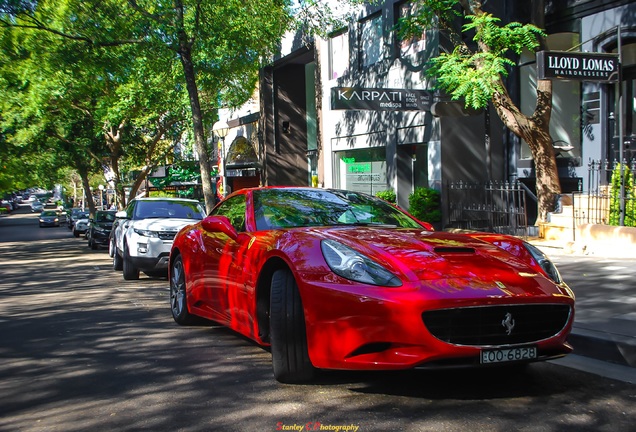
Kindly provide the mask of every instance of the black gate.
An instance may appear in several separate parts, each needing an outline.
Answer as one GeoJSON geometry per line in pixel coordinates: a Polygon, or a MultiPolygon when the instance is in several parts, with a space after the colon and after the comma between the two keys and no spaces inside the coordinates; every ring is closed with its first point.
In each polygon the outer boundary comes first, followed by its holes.
{"type": "Polygon", "coordinates": [[[493,181],[482,183],[458,181],[447,183],[448,222],[447,227],[507,234],[528,237],[528,226],[526,208],[526,191],[519,182],[493,181]]]}

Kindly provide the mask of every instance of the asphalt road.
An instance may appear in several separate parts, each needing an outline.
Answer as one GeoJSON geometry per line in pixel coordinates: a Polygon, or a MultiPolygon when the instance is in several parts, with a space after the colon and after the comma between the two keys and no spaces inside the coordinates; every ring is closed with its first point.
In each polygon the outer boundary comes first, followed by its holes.
{"type": "Polygon", "coordinates": [[[534,364],[524,371],[479,370],[378,373],[328,372],[312,385],[280,385],[272,377],[270,352],[228,330],[215,326],[179,327],[171,318],[168,306],[168,281],[143,277],[138,281],[124,281],[120,273],[113,271],[106,250],[91,251],[83,238],[75,239],[67,228],[38,228],[35,214],[18,214],[0,218],[0,431],[262,431],[290,430],[413,431],[633,431],[636,417],[636,386],[549,363],[534,364]]]}

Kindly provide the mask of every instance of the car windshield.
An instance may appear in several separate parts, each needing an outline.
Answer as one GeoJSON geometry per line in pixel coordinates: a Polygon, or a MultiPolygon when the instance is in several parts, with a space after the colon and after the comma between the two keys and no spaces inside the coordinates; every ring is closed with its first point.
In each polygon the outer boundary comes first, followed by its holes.
{"type": "Polygon", "coordinates": [[[57,216],[57,212],[55,211],[43,211],[41,214],[41,216],[57,216]]]}
{"type": "Polygon", "coordinates": [[[348,225],[377,225],[407,228],[423,228],[417,222],[386,201],[366,194],[348,191],[315,189],[267,189],[254,191],[254,204],[257,230],[263,230],[279,228],[316,226],[348,225]]]}
{"type": "Polygon", "coordinates": [[[206,216],[202,206],[198,202],[194,202],[171,200],[150,200],[148,201],[139,201],[135,209],[134,219],[159,218],[181,218],[201,220],[206,216]]]}
{"type": "Polygon", "coordinates": [[[113,211],[97,211],[95,217],[95,221],[98,222],[113,222],[115,219],[115,212],[113,211]]]}

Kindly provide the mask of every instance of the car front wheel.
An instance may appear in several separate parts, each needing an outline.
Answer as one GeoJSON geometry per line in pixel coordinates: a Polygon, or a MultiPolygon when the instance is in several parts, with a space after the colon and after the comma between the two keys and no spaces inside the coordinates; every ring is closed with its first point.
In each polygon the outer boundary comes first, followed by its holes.
{"type": "Polygon", "coordinates": [[[118,251],[115,249],[113,257],[113,269],[117,271],[122,271],[123,267],[123,261],[121,255],[119,255],[118,251]]]}
{"type": "Polygon", "coordinates": [[[303,308],[297,284],[291,271],[287,269],[281,269],[273,273],[270,297],[270,332],[272,359],[275,379],[283,383],[298,383],[310,381],[314,376],[316,370],[311,363],[308,352],[307,340],[303,308]]]}
{"type": "Polygon", "coordinates": [[[109,241],[109,250],[108,252],[110,257],[112,258],[115,256],[116,252],[116,247],[114,241],[115,240],[111,238],[109,241]]]}
{"type": "Polygon", "coordinates": [[[187,294],[186,292],[185,271],[182,258],[179,254],[173,260],[171,264],[170,279],[170,305],[173,318],[179,325],[190,325],[196,323],[196,317],[189,313],[186,298],[187,294]]]}

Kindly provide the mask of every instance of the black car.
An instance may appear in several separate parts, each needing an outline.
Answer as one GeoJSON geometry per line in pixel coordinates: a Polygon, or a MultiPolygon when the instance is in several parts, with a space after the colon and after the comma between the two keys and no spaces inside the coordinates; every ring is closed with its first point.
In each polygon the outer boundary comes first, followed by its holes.
{"type": "Polygon", "coordinates": [[[115,220],[115,211],[97,211],[94,218],[90,218],[88,229],[86,233],[86,237],[88,240],[88,246],[92,249],[97,249],[101,246],[108,246],[113,223],[115,220]]]}
{"type": "Polygon", "coordinates": [[[39,219],[39,227],[45,227],[49,226],[58,227],[60,226],[60,219],[58,211],[52,210],[45,210],[40,213],[39,219]]]}

